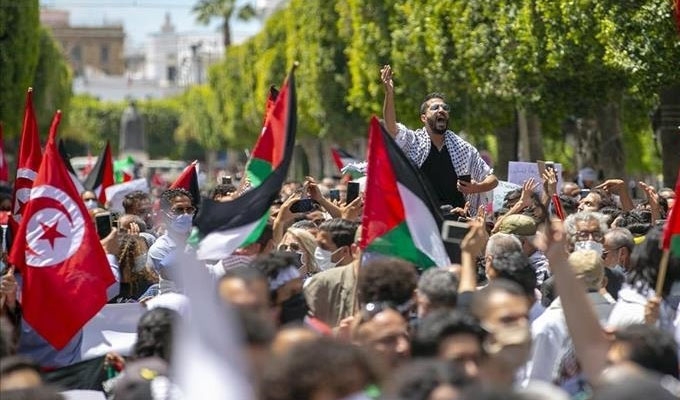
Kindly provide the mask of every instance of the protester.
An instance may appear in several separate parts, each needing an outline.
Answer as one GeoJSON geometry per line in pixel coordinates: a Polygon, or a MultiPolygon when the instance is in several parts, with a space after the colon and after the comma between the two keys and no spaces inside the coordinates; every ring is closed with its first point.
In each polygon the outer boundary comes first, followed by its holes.
{"type": "Polygon", "coordinates": [[[416,296],[418,318],[423,318],[430,313],[437,310],[453,310],[456,306],[457,300],[458,278],[449,270],[442,268],[430,268],[421,275],[418,281],[416,296]]]}
{"type": "Polygon", "coordinates": [[[441,205],[449,205],[453,207],[464,207],[466,201],[470,201],[471,210],[475,213],[484,200],[479,194],[492,190],[499,183],[493,172],[474,147],[448,129],[450,106],[446,104],[443,94],[433,93],[426,96],[420,108],[420,118],[425,127],[413,131],[397,123],[394,100],[394,88],[391,65],[385,65],[381,70],[381,78],[385,91],[383,114],[386,129],[412,161],[418,166],[430,183],[441,205]],[[469,176],[469,180],[459,178],[469,176]]]}

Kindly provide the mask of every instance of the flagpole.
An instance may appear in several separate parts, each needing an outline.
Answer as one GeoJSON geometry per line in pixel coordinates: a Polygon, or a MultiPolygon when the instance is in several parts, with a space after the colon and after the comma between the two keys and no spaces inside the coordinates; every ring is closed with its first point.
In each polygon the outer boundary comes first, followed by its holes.
{"type": "Polygon", "coordinates": [[[658,273],[655,291],[657,296],[661,296],[662,291],[667,271],[670,253],[669,249],[665,249],[663,252],[659,267],[659,271],[658,273]]]}

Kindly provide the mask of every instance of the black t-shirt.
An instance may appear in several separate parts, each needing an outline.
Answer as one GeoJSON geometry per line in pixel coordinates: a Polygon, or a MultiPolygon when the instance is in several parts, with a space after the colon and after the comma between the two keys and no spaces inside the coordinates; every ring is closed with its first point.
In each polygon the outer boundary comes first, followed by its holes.
{"type": "Polygon", "coordinates": [[[465,198],[462,193],[457,190],[457,183],[458,177],[447,148],[445,144],[440,151],[433,143],[431,143],[430,151],[426,159],[420,168],[426,178],[429,182],[436,198],[440,205],[450,205],[454,207],[464,207],[465,203],[465,198]]]}

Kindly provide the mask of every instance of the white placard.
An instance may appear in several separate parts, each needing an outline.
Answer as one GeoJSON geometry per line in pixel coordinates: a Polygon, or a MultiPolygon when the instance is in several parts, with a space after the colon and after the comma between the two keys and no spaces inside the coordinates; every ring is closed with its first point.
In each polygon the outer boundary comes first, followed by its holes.
{"type": "MultiPolygon", "coordinates": [[[[539,173],[538,163],[532,162],[518,162],[510,161],[508,165],[508,182],[520,185],[521,186],[524,182],[530,178],[534,178],[537,183],[542,184],[543,180],[539,173]]],[[[554,164],[558,180],[557,185],[558,194],[562,185],[562,165],[558,163],[554,164]]],[[[540,187],[536,189],[540,191],[540,187]]]]}
{"type": "Polygon", "coordinates": [[[147,309],[140,303],[123,303],[119,304],[107,304],[83,327],[83,339],[81,347],[81,356],[83,360],[89,359],[104,355],[110,351],[114,351],[123,356],[127,356],[131,354],[131,350],[137,339],[137,327],[139,319],[147,309]]]}

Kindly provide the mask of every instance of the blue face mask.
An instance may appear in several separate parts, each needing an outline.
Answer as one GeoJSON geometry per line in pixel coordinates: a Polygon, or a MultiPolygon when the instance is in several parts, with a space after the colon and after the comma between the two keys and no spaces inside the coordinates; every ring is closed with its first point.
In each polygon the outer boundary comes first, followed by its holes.
{"type": "Polygon", "coordinates": [[[193,217],[189,214],[184,214],[174,217],[169,227],[173,231],[177,233],[183,234],[187,234],[191,231],[192,225],[192,221],[193,217]]]}

